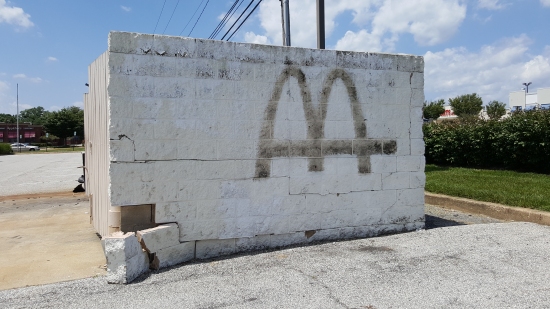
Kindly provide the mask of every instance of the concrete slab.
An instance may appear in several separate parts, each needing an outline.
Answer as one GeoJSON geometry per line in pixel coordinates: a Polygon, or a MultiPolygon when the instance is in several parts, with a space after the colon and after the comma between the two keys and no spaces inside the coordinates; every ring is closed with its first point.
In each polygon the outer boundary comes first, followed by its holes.
{"type": "Polygon", "coordinates": [[[0,169],[2,173],[0,180],[0,196],[9,196],[27,194],[47,193],[56,192],[71,192],[78,184],[77,179],[82,173],[82,169],[77,167],[82,166],[82,156],[81,152],[67,153],[44,153],[36,152],[36,153],[20,155],[8,155],[0,156],[0,169]]]}
{"type": "Polygon", "coordinates": [[[35,285],[64,281],[96,276],[102,276],[106,273],[104,269],[105,259],[100,240],[91,226],[89,216],[89,205],[87,197],[82,193],[69,196],[39,195],[7,199],[0,196],[0,247],[2,251],[0,255],[0,290],[35,285]]]}

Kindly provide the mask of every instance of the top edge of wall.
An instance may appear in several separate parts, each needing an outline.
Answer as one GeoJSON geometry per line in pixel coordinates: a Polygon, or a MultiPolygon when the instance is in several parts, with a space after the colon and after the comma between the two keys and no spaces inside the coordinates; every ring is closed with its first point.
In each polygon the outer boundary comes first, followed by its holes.
{"type": "Polygon", "coordinates": [[[291,47],[213,40],[197,38],[113,31],[109,35],[108,52],[117,53],[184,58],[206,59],[258,63],[306,66],[335,67],[382,70],[393,70],[411,72],[424,72],[424,60],[422,56],[369,52],[342,51],[313,49],[297,47],[291,47]]]}

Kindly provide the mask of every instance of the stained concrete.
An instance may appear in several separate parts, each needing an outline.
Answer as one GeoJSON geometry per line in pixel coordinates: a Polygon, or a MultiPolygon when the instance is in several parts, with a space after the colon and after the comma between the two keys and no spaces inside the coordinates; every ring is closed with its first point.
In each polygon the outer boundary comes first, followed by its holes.
{"type": "Polygon", "coordinates": [[[0,248],[2,248],[0,256],[0,290],[57,282],[104,275],[105,257],[101,246],[101,242],[89,222],[89,203],[87,198],[83,193],[62,195],[48,194],[13,197],[8,199],[0,196],[0,248]]]}

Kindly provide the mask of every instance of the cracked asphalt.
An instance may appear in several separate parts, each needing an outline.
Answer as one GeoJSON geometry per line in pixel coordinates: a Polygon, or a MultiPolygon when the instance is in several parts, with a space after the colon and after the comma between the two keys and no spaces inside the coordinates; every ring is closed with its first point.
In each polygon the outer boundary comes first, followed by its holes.
{"type": "MultiPolygon", "coordinates": [[[[550,308],[550,227],[529,223],[497,223],[452,225],[453,220],[448,220],[447,226],[383,237],[335,242],[263,252],[259,252],[184,264],[179,266],[146,274],[130,285],[110,285],[101,277],[10,290],[0,291],[0,308],[134,308],[138,307],[167,308],[550,308]]],[[[445,215],[455,217],[452,212],[445,215]]]]}

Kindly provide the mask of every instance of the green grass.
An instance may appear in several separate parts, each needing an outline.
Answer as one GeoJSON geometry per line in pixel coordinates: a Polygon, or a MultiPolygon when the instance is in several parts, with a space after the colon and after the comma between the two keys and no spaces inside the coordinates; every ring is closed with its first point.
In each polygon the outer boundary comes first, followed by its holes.
{"type": "Polygon", "coordinates": [[[486,170],[466,168],[444,167],[433,165],[426,165],[426,191],[482,201],[498,203],[506,205],[550,211],[550,175],[517,172],[501,170],[486,170]]]}

